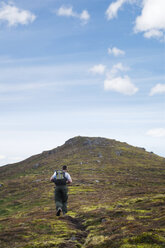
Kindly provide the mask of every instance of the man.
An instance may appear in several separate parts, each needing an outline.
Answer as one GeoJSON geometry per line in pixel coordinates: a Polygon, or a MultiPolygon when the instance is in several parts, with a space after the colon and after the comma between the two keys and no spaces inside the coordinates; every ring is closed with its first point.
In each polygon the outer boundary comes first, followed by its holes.
{"type": "Polygon", "coordinates": [[[65,164],[62,168],[62,171],[59,170],[55,171],[53,175],[51,176],[50,181],[55,183],[56,187],[55,188],[55,199],[56,207],[57,213],[56,211],[56,216],[60,216],[61,212],[63,212],[64,216],[67,212],[67,208],[68,192],[67,184],[72,183],[72,180],[70,175],[67,171],[67,167],[65,164]]]}

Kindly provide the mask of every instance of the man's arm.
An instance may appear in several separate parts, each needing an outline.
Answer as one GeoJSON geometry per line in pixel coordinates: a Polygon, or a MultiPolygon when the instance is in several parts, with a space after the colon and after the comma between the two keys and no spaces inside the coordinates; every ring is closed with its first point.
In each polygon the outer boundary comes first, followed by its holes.
{"type": "Polygon", "coordinates": [[[50,181],[52,182],[54,178],[53,175],[50,177],[50,181]]]}
{"type": "Polygon", "coordinates": [[[54,178],[55,178],[56,172],[50,177],[50,181],[53,182],[54,178]]]}
{"type": "Polygon", "coordinates": [[[71,180],[67,180],[67,184],[73,183],[72,182],[72,178],[71,180]]]}
{"type": "Polygon", "coordinates": [[[70,175],[69,174],[68,172],[66,176],[67,180],[67,184],[73,183],[72,182],[72,180],[70,175]]]}

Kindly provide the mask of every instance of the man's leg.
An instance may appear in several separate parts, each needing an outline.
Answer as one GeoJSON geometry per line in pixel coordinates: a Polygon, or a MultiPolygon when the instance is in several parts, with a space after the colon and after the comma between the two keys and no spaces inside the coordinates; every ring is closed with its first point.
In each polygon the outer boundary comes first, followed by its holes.
{"type": "Polygon", "coordinates": [[[56,186],[55,191],[55,200],[56,208],[57,212],[59,208],[60,209],[61,207],[61,210],[63,206],[62,199],[62,192],[60,187],[56,186]]]}
{"type": "Polygon", "coordinates": [[[66,214],[67,212],[67,205],[68,195],[68,191],[67,186],[64,186],[62,192],[63,192],[62,197],[62,208],[63,214],[66,214]]]}

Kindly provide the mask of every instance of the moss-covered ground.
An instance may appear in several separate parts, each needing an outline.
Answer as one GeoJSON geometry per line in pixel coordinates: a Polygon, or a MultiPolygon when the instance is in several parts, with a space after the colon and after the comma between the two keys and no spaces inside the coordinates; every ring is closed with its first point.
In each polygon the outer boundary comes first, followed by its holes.
{"type": "Polygon", "coordinates": [[[146,152],[144,149],[130,146],[128,144],[106,139],[98,138],[76,137],[63,145],[51,151],[44,152],[19,163],[0,167],[0,248],[47,248],[51,247],[64,248],[80,247],[85,248],[165,248],[165,175],[164,171],[165,159],[158,156],[152,153],[146,152]],[[68,214],[65,216],[56,217],[54,198],[54,185],[49,180],[55,169],[59,169],[63,164],[67,164],[74,183],[67,188],[69,188],[68,214]]]}

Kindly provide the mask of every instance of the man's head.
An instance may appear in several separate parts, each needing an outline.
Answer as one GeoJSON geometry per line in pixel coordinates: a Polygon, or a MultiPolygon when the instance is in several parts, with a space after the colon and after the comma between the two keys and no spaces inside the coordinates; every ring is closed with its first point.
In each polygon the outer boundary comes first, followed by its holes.
{"type": "Polygon", "coordinates": [[[65,170],[67,170],[67,166],[65,165],[63,165],[62,169],[65,170]]]}

